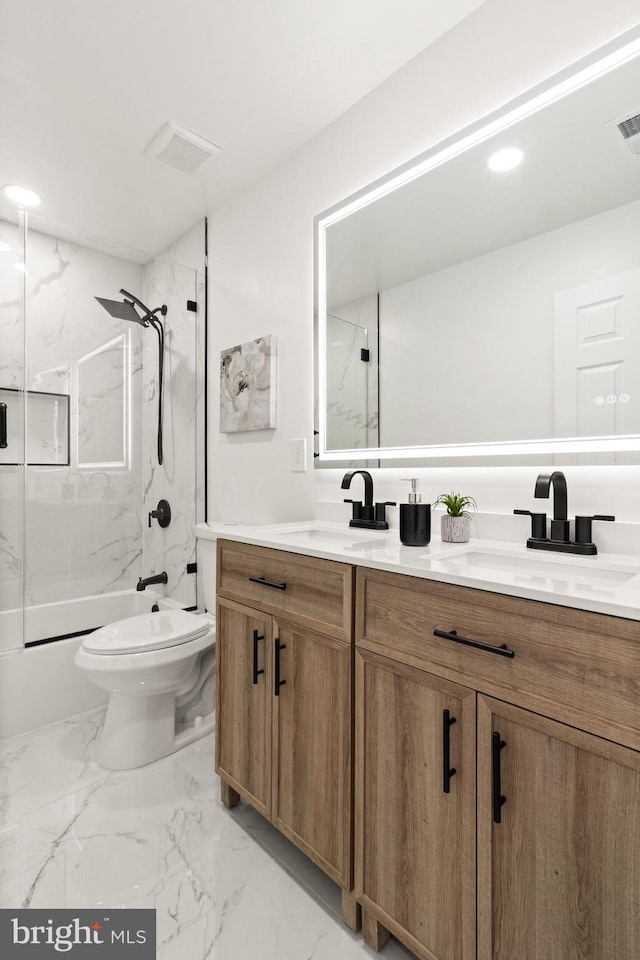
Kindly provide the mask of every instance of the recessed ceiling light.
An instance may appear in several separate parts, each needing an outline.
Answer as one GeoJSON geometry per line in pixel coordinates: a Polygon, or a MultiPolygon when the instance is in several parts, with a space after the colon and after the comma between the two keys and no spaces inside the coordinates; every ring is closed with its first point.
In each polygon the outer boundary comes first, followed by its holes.
{"type": "Polygon", "coordinates": [[[9,250],[10,250],[10,244],[2,237],[0,237],[0,252],[5,252],[9,250]]]}
{"type": "Polygon", "coordinates": [[[509,147],[498,150],[490,156],[487,162],[490,169],[495,172],[505,172],[515,168],[521,163],[524,157],[524,153],[520,148],[514,147],[509,147]]]}
{"type": "Polygon", "coordinates": [[[2,192],[8,200],[20,206],[37,206],[42,201],[42,197],[38,193],[31,189],[26,187],[13,184],[2,186],[2,192]]]}

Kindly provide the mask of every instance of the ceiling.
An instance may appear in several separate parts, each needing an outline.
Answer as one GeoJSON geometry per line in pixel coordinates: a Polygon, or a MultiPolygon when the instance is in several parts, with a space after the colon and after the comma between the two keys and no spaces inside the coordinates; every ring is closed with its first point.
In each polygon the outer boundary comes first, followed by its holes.
{"type": "MultiPolygon", "coordinates": [[[[84,0],[0,0],[0,184],[17,182],[35,188],[45,199],[37,212],[59,236],[89,235],[85,242],[102,249],[112,241],[127,247],[118,253],[142,263],[161,250],[205,214],[264,175],[484,1],[478,0],[279,0],[105,0],[101,3],[84,0]],[[208,170],[188,176],[144,155],[144,151],[162,125],[171,119],[218,145],[223,152],[208,170]]],[[[0,215],[11,215],[6,205],[0,205],[0,215]]]]}

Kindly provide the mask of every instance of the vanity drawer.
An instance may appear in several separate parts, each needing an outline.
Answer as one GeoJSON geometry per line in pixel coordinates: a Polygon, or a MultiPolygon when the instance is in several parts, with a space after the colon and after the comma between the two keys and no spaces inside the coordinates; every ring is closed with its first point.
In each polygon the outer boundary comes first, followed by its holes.
{"type": "Polygon", "coordinates": [[[427,670],[438,675],[640,750],[640,622],[406,576],[357,568],[356,643],[368,649],[427,670]],[[433,635],[436,629],[489,645],[494,651],[476,648],[433,635]],[[512,658],[493,652],[504,645],[514,654],[512,658]]]}
{"type": "Polygon", "coordinates": [[[220,595],[254,607],[272,615],[326,634],[336,639],[352,642],[353,569],[352,565],[231,541],[219,540],[217,548],[217,590],[220,595]]]}

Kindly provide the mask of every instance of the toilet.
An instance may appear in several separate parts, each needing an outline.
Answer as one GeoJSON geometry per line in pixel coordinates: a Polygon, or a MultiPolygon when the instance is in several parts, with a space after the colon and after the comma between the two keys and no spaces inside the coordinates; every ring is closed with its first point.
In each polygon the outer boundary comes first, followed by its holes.
{"type": "MultiPolygon", "coordinates": [[[[101,766],[115,771],[139,767],[166,756],[212,731],[214,727],[215,637],[215,618],[209,613],[195,613],[176,608],[157,611],[114,622],[86,636],[75,657],[75,664],[95,684],[110,694],[104,725],[98,745],[97,759],[101,766]]],[[[205,604],[213,608],[214,595],[209,596],[205,585],[205,604]]],[[[216,547],[210,541],[205,547],[216,547]]]]}

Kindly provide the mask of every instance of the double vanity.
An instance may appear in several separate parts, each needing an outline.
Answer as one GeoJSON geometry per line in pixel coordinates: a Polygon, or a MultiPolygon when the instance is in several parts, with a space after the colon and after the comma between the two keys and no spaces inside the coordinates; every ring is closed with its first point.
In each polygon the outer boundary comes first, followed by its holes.
{"type": "Polygon", "coordinates": [[[587,557],[531,551],[518,545],[476,540],[464,545],[433,542],[426,548],[400,547],[396,531],[378,532],[316,522],[259,527],[219,524],[199,528],[199,535],[217,539],[217,673],[216,768],[222,780],[222,800],[230,807],[242,797],[253,805],[343,888],[343,919],[378,950],[392,933],[422,960],[570,960],[634,960],[640,939],[640,560],[609,555],[587,557]]]}
{"type": "MultiPolygon", "coordinates": [[[[341,482],[353,515],[341,525],[302,523],[268,527],[216,524],[198,533],[217,540],[217,679],[216,764],[226,805],[246,799],[342,887],[344,920],[378,950],[392,933],[421,960],[637,960],[640,955],[640,558],[598,554],[596,542],[637,542],[637,528],[624,531],[609,513],[568,518],[566,480],[555,466],[625,468],[637,463],[640,441],[638,310],[640,287],[637,96],[640,85],[640,26],[326,210],[314,219],[315,466],[348,469],[341,482]],[[424,508],[414,491],[400,513],[400,536],[388,527],[386,507],[398,498],[389,478],[377,503],[370,474],[353,466],[407,469],[424,468],[459,468],[543,466],[533,490],[539,510],[520,521],[521,542],[430,543],[424,508]],[[514,151],[520,166],[500,162],[514,151]]],[[[486,514],[475,529],[508,529],[508,517],[486,514]]]]}

